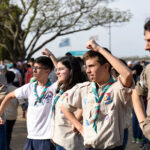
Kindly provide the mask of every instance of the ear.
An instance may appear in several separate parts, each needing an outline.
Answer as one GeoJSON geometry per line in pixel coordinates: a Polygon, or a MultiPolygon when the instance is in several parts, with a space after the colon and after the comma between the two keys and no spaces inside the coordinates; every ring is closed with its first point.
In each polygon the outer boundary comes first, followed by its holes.
{"type": "Polygon", "coordinates": [[[105,68],[109,73],[110,64],[109,63],[105,63],[105,68]]]}
{"type": "Polygon", "coordinates": [[[47,69],[46,71],[49,75],[51,73],[51,69],[47,69]]]}

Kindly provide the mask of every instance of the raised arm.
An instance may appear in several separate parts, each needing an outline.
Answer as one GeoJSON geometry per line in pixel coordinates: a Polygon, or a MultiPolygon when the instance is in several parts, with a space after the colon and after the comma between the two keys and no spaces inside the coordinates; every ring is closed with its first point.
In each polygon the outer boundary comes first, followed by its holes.
{"type": "Polygon", "coordinates": [[[57,60],[53,53],[49,50],[46,48],[44,48],[42,52],[42,54],[47,56],[51,59],[53,63],[55,68],[57,67],[57,60]]]}
{"type": "Polygon", "coordinates": [[[90,50],[96,51],[102,54],[109,62],[120,75],[121,76],[121,80],[122,84],[126,87],[131,87],[132,83],[132,74],[129,68],[124,65],[120,60],[108,52],[95,42],[95,40],[91,40],[87,42],[86,47],[88,49],[92,49],[90,50]]]}

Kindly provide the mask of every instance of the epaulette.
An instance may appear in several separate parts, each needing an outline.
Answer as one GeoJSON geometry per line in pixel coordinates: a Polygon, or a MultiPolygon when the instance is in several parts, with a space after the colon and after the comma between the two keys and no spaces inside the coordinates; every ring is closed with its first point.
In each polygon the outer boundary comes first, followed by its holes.
{"type": "Polygon", "coordinates": [[[82,88],[86,86],[88,86],[92,83],[88,81],[85,82],[81,83],[79,83],[76,85],[78,88],[82,88]]]}

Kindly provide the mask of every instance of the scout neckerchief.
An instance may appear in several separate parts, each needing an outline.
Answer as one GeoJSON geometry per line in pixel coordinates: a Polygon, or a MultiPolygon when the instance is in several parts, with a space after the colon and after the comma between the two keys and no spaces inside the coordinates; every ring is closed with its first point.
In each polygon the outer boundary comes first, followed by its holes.
{"type": "Polygon", "coordinates": [[[54,113],[55,107],[55,106],[58,100],[63,93],[63,90],[60,89],[58,94],[57,95],[54,99],[54,101],[51,109],[52,113],[51,114],[51,119],[54,113]]]}
{"type": "MultiPolygon", "coordinates": [[[[114,79],[112,77],[112,75],[110,79],[104,88],[103,89],[99,97],[98,92],[98,91],[96,87],[96,83],[93,82],[92,90],[95,97],[95,99],[96,103],[100,104],[102,100],[105,93],[110,86],[114,83],[114,79]]],[[[93,123],[94,121],[93,126],[93,127],[96,133],[97,131],[97,127],[98,115],[100,107],[100,105],[96,106],[95,107],[95,115],[93,119],[93,123]]]]}
{"type": "Polygon", "coordinates": [[[34,87],[34,94],[36,98],[36,100],[34,104],[35,105],[38,103],[42,103],[43,105],[42,99],[45,95],[46,92],[48,88],[51,84],[51,83],[48,79],[48,81],[43,90],[39,98],[39,95],[38,97],[37,91],[37,87],[38,81],[35,82],[34,87]]]}

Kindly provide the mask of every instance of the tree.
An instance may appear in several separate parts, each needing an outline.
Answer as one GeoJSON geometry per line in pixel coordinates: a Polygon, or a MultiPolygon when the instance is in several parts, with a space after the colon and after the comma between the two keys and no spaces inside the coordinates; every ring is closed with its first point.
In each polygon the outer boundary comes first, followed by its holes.
{"type": "MultiPolygon", "coordinates": [[[[38,51],[44,46],[58,37],[61,36],[81,31],[88,30],[94,27],[106,25],[110,23],[121,23],[129,21],[131,17],[131,13],[128,11],[121,11],[107,7],[109,2],[111,2],[114,0],[54,0],[16,0],[16,2],[10,0],[8,7],[5,11],[7,12],[7,22],[3,27],[7,32],[8,36],[13,42],[11,50],[9,46],[12,44],[8,45],[7,46],[7,42],[0,41],[0,46],[6,49],[9,53],[12,60],[20,60],[29,59],[38,51]],[[49,34],[49,38],[48,38],[41,44],[37,44],[40,40],[41,37],[46,34],[49,34]],[[27,44],[27,39],[31,39],[27,44]]],[[[4,10],[0,10],[0,13],[4,10]]],[[[0,19],[3,18],[1,15],[0,19]]],[[[5,38],[5,36],[2,37],[5,38]]],[[[5,18],[6,21],[6,17],[5,18]]]]}

